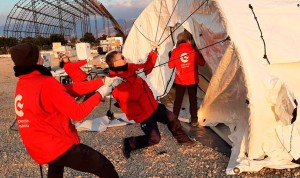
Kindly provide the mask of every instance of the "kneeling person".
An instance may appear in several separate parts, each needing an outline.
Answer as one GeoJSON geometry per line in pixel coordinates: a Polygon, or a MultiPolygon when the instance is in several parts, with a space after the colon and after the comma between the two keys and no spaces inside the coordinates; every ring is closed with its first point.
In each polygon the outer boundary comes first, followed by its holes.
{"type": "Polygon", "coordinates": [[[177,140],[179,144],[190,146],[194,146],[196,142],[191,140],[182,129],[180,122],[175,115],[162,104],[158,103],[155,99],[151,90],[143,78],[151,72],[155,64],[157,58],[157,54],[155,51],[151,51],[148,56],[146,63],[140,64],[127,63],[121,52],[113,51],[106,56],[106,63],[108,64],[110,71],[110,77],[117,76],[126,80],[126,82],[123,82],[114,89],[112,93],[113,97],[116,99],[122,110],[126,114],[127,118],[141,124],[141,128],[146,135],[126,138],[123,141],[123,153],[126,158],[130,158],[130,151],[143,148],[160,143],[161,138],[157,123],[160,122],[167,125],[172,134],[177,140]]]}

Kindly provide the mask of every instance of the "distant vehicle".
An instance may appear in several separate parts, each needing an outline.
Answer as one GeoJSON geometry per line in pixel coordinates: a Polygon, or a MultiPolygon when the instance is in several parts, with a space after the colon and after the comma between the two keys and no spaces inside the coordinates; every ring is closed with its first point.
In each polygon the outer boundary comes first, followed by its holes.
{"type": "Polygon", "coordinates": [[[105,39],[107,40],[100,40],[100,46],[98,46],[98,54],[105,54],[109,51],[113,50],[120,51],[122,50],[123,40],[123,38],[121,37],[109,37],[107,38],[105,39]]]}
{"type": "Polygon", "coordinates": [[[103,45],[105,44],[102,45],[97,47],[98,54],[106,54],[109,50],[109,46],[107,45],[103,45]]]}

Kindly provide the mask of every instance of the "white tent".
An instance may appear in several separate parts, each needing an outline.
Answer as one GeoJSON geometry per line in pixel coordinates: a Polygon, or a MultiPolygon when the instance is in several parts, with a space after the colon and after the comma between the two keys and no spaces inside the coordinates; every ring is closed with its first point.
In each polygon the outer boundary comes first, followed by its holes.
{"type": "Polygon", "coordinates": [[[231,40],[223,42],[201,50],[210,70],[210,74],[205,74],[210,80],[204,99],[198,112],[198,117],[201,125],[212,126],[222,123],[229,127],[230,133],[229,138],[232,144],[232,153],[227,169],[227,174],[234,174],[234,172],[253,171],[258,171],[264,167],[275,168],[279,169],[296,167],[300,165],[291,162],[300,158],[300,121],[296,118],[295,122],[291,121],[294,108],[299,111],[294,100],[300,101],[300,80],[299,76],[300,66],[300,9],[297,5],[300,1],[292,0],[279,1],[269,0],[260,1],[248,0],[239,1],[233,0],[224,0],[220,1],[214,0],[153,0],[137,19],[129,34],[124,47],[124,55],[134,63],[145,62],[147,53],[151,50],[151,40],[161,44],[158,48],[159,58],[156,65],[161,65],[153,70],[147,81],[156,96],[163,96],[169,91],[174,78],[173,71],[163,64],[168,61],[168,53],[174,46],[169,32],[173,30],[172,36],[176,43],[176,35],[186,29],[192,34],[198,48],[202,48],[225,39],[229,36],[231,40]],[[249,7],[249,3],[253,8],[253,12],[249,7]]]}

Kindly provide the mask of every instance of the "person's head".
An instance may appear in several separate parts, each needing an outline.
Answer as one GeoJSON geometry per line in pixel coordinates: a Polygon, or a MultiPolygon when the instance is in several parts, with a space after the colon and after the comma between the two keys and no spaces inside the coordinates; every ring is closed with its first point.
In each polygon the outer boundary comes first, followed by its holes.
{"type": "Polygon", "coordinates": [[[65,54],[60,54],[58,55],[59,61],[59,65],[62,69],[63,68],[65,63],[70,62],[70,61],[69,57],[65,54]]]}
{"type": "Polygon", "coordinates": [[[177,45],[181,44],[182,43],[190,42],[191,44],[191,40],[192,38],[190,33],[186,31],[184,31],[182,32],[177,35],[177,45]]]}
{"type": "Polygon", "coordinates": [[[113,52],[109,52],[106,56],[105,58],[107,65],[108,63],[109,68],[116,67],[124,66],[127,62],[125,57],[123,56],[121,52],[115,51],[111,51],[113,52]]]}
{"type": "Polygon", "coordinates": [[[25,43],[17,45],[16,45],[10,48],[11,57],[16,67],[17,66],[28,66],[41,65],[44,63],[44,59],[41,57],[39,48],[37,46],[30,43],[25,43]]]}

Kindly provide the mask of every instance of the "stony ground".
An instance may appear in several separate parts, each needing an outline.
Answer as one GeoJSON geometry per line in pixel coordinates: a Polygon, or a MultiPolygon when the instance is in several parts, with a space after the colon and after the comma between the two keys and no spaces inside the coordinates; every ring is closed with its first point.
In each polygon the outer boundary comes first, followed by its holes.
{"type": "MultiPolygon", "coordinates": [[[[170,177],[174,178],[207,177],[226,177],[225,171],[229,158],[213,149],[200,144],[192,148],[177,145],[175,141],[167,129],[164,125],[159,125],[162,135],[162,140],[158,145],[145,149],[133,152],[131,158],[127,160],[122,157],[121,150],[121,142],[123,137],[142,134],[138,124],[126,126],[110,128],[106,131],[101,133],[93,132],[83,132],[79,133],[83,143],[92,147],[104,154],[115,166],[120,177],[127,178],[149,178],[170,177]]],[[[0,177],[40,177],[40,172],[39,167],[28,155],[20,139],[18,131],[14,131],[9,129],[15,119],[13,100],[14,102],[14,91],[17,80],[14,76],[12,69],[13,65],[10,58],[0,58],[0,133],[1,137],[0,144],[0,177]]],[[[256,173],[243,173],[234,177],[300,177],[300,168],[295,169],[276,170],[272,169],[264,169],[256,173]]],[[[96,108],[86,119],[90,119],[105,115],[108,108],[108,102],[106,101],[96,108]]],[[[64,177],[93,177],[93,175],[76,171],[66,168],[64,177]]],[[[43,165],[44,178],[47,172],[47,165],[43,165]]],[[[118,111],[114,107],[113,111],[118,111]]]]}

